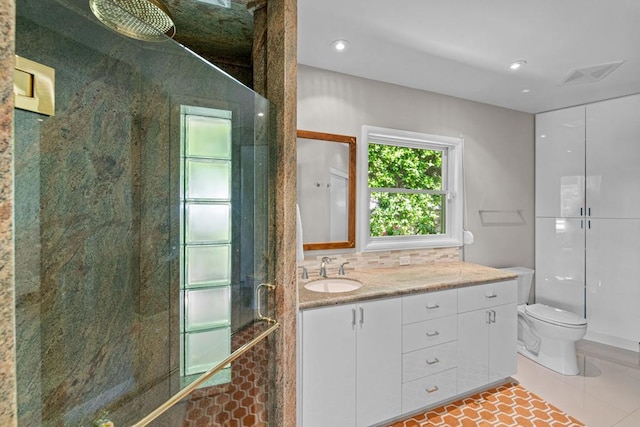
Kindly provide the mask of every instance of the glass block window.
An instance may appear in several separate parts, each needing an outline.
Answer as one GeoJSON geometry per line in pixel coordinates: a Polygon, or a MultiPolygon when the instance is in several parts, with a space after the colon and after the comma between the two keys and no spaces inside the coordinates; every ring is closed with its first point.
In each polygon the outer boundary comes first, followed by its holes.
{"type": "Polygon", "coordinates": [[[231,322],[231,237],[232,219],[231,215],[232,137],[231,111],[182,106],[181,117],[181,267],[181,368],[183,377],[201,374],[215,366],[230,354],[231,322]]]}

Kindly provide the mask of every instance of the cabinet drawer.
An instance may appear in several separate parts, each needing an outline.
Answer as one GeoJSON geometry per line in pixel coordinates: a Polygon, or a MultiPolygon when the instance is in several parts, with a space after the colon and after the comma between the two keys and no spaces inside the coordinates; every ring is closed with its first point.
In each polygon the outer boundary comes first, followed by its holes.
{"type": "Polygon", "coordinates": [[[453,368],[457,366],[457,341],[451,342],[404,354],[403,357],[403,382],[407,382],[453,368]]]}
{"type": "Polygon", "coordinates": [[[441,317],[452,315],[457,313],[457,289],[443,291],[431,292],[403,297],[403,324],[408,324],[441,317]]]}
{"type": "Polygon", "coordinates": [[[458,289],[458,306],[459,312],[465,312],[515,302],[517,299],[517,282],[513,280],[506,281],[466,287],[458,289]]]}
{"type": "Polygon", "coordinates": [[[403,326],[403,353],[412,351],[437,345],[456,340],[457,338],[457,316],[453,315],[434,319],[426,321],[408,324],[403,326]]]}
{"type": "Polygon", "coordinates": [[[403,384],[402,401],[402,413],[408,413],[427,406],[434,404],[452,397],[457,394],[457,374],[455,368],[443,372],[419,379],[403,384]]]}

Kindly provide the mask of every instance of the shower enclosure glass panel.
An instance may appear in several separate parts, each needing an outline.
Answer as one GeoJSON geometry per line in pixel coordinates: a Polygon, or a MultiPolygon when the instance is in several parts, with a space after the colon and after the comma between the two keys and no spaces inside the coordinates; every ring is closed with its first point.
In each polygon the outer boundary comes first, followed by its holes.
{"type": "MultiPolygon", "coordinates": [[[[266,290],[260,293],[265,301],[256,301],[256,286],[270,282],[273,254],[269,243],[271,207],[271,157],[268,138],[269,102],[173,41],[150,43],[127,38],[102,25],[92,14],[87,0],[17,0],[16,54],[56,69],[56,108],[53,117],[15,109],[15,235],[18,402],[18,426],[90,426],[99,418],[110,419],[117,426],[132,425],[166,401],[200,373],[264,332],[270,326],[257,318],[257,311],[274,318],[266,290]]],[[[151,425],[267,425],[273,399],[269,395],[274,357],[267,338],[151,425]]]]}

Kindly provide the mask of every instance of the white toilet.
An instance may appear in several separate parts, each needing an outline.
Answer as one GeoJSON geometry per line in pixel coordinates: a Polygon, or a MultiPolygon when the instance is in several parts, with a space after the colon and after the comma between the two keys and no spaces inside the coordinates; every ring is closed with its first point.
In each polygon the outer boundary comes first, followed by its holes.
{"type": "Polygon", "coordinates": [[[528,304],[534,270],[522,267],[513,267],[502,269],[518,274],[518,352],[530,359],[540,364],[564,375],[577,375],[580,371],[577,363],[576,350],[576,342],[585,336],[587,329],[587,321],[580,315],[564,310],[541,304],[528,304]]]}

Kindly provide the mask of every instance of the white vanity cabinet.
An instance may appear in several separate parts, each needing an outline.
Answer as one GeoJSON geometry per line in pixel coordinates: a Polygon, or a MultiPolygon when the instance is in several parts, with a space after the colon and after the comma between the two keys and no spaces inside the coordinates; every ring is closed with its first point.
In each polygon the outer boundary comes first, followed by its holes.
{"type": "Polygon", "coordinates": [[[370,300],[358,303],[303,309],[300,314],[300,362],[299,397],[302,427],[347,427],[375,425],[453,399],[462,394],[508,377],[516,372],[517,313],[516,308],[517,285],[515,280],[405,295],[401,297],[370,300]]]}
{"type": "Polygon", "coordinates": [[[452,397],[457,394],[457,313],[458,307],[457,290],[453,289],[403,297],[402,384],[402,413],[408,413],[429,405],[452,397]]]}
{"type": "Polygon", "coordinates": [[[401,363],[402,311],[400,298],[374,300],[360,303],[304,310],[301,314],[302,414],[303,427],[324,426],[367,426],[394,417],[401,413],[401,363]]]}
{"type": "Polygon", "coordinates": [[[517,284],[513,281],[508,281],[467,287],[458,289],[458,368],[458,393],[464,393],[510,376],[517,372],[517,284]]]}

